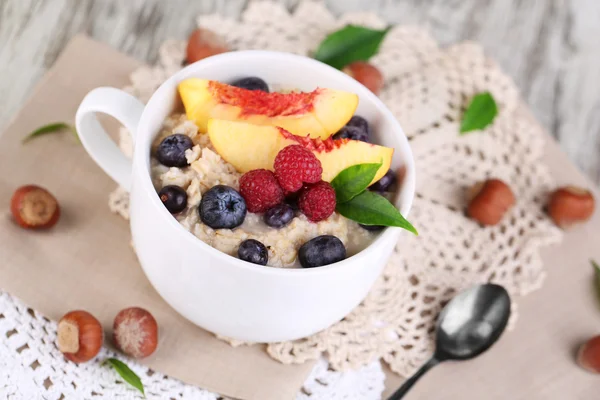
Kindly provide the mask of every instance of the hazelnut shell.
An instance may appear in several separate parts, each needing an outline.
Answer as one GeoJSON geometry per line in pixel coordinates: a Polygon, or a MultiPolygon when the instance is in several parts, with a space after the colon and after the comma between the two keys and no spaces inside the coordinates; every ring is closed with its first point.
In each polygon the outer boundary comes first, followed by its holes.
{"type": "Polygon", "coordinates": [[[467,209],[468,216],[482,224],[490,226],[498,224],[506,213],[516,202],[514,194],[508,185],[499,179],[490,179],[482,183],[475,185],[472,190],[470,202],[467,209]]]}
{"type": "Polygon", "coordinates": [[[158,342],[158,326],[156,320],[147,310],[137,307],[132,307],[120,311],[115,318],[113,326],[113,339],[116,346],[119,350],[128,355],[135,358],[143,358],[149,356],[156,350],[158,342]]]}
{"type": "Polygon", "coordinates": [[[192,33],[189,37],[186,49],[186,62],[190,64],[208,57],[226,52],[229,50],[225,42],[215,33],[206,29],[198,28],[192,32],[192,33]]]}
{"type": "Polygon", "coordinates": [[[15,191],[11,199],[11,212],[16,223],[22,227],[28,229],[45,229],[50,228],[58,222],[60,215],[60,208],[56,199],[50,192],[43,188],[35,185],[27,185],[19,188],[15,191]]]}
{"type": "Polygon", "coordinates": [[[382,88],[384,83],[384,78],[381,72],[373,65],[364,61],[357,61],[345,66],[342,70],[343,72],[349,75],[365,86],[375,94],[378,95],[382,88]]]}
{"type": "Polygon", "coordinates": [[[567,186],[555,190],[550,196],[547,208],[548,214],[558,227],[566,228],[577,223],[589,220],[593,214],[595,209],[595,200],[592,194],[589,190],[584,189],[573,186],[567,186]]]}
{"type": "Polygon", "coordinates": [[[577,359],[578,364],[585,369],[591,372],[596,373],[600,373],[600,336],[595,336],[590,339],[580,347],[578,352],[577,359]]]}
{"type": "Polygon", "coordinates": [[[78,363],[89,361],[96,356],[102,347],[104,335],[102,327],[99,321],[88,312],[81,310],[76,310],[68,313],[63,316],[58,323],[57,336],[57,344],[59,349],[68,360],[78,363]]]}

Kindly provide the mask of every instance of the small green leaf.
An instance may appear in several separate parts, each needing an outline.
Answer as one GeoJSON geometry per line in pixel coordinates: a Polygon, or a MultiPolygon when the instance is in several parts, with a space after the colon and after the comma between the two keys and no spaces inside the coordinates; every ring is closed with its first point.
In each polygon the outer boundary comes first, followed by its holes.
{"type": "Polygon", "coordinates": [[[313,57],[335,68],[340,69],[349,64],[355,61],[366,61],[376,54],[382,41],[390,28],[383,30],[375,30],[364,27],[353,25],[348,25],[341,29],[328,35],[319,46],[313,57]]]}
{"type": "Polygon", "coordinates": [[[375,225],[400,227],[418,235],[417,231],[401,214],[395,206],[384,197],[380,195],[367,190],[356,196],[346,203],[337,204],[336,210],[345,217],[365,225],[375,225]]]}
{"type": "Polygon", "coordinates": [[[597,286],[598,293],[600,296],[600,266],[594,261],[596,260],[590,260],[591,263],[595,271],[596,286],[597,286]]]}
{"type": "Polygon", "coordinates": [[[347,168],[340,172],[331,182],[332,185],[336,192],[336,199],[337,203],[343,203],[350,200],[365,190],[369,185],[382,165],[382,163],[366,163],[364,164],[357,164],[347,168]]]}
{"type": "Polygon", "coordinates": [[[41,136],[45,134],[59,132],[65,130],[70,130],[73,134],[79,143],[79,138],[77,133],[75,129],[72,125],[62,122],[55,122],[57,123],[52,123],[38,128],[32,132],[27,135],[22,141],[24,143],[36,137],[41,136]]]}
{"type": "Polygon", "coordinates": [[[461,135],[468,132],[476,130],[483,130],[493,122],[498,113],[498,108],[495,100],[489,91],[484,93],[480,93],[473,97],[465,113],[464,113],[460,129],[461,135]]]}
{"type": "Polygon", "coordinates": [[[123,362],[115,358],[109,358],[104,362],[110,364],[124,380],[132,386],[140,391],[145,397],[144,388],[140,378],[123,362]]]}

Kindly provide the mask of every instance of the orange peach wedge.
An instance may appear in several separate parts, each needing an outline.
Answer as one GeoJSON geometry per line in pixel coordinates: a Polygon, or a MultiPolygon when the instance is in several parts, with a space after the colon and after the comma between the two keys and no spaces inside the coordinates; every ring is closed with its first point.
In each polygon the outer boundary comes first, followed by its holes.
{"type": "Polygon", "coordinates": [[[323,170],[322,179],[329,182],[340,172],[350,166],[363,163],[383,163],[371,183],[378,181],[389,170],[394,149],[386,147],[349,139],[334,140],[330,138],[325,140],[296,136],[282,128],[269,126],[262,126],[241,122],[212,119],[208,121],[208,134],[213,145],[222,158],[234,166],[241,173],[256,169],[266,169],[273,170],[274,159],[280,150],[289,145],[300,144],[311,150],[321,162],[323,170]]]}
{"type": "Polygon", "coordinates": [[[201,132],[206,132],[208,120],[212,118],[224,120],[246,122],[257,125],[268,126],[279,126],[296,135],[305,136],[309,134],[311,138],[327,139],[345,125],[354,113],[358,104],[358,96],[352,93],[330,89],[317,89],[311,92],[295,93],[268,93],[261,91],[252,91],[209,80],[190,78],[179,83],[178,90],[185,108],[187,117],[195,122],[201,132]]]}

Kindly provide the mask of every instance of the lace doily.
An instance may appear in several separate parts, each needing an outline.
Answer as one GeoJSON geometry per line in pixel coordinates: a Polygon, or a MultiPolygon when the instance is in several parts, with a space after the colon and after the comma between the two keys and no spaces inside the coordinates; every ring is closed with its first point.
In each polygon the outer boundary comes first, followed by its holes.
{"type": "MultiPolygon", "coordinates": [[[[269,344],[268,351],[272,357],[286,363],[298,363],[313,359],[320,359],[297,398],[303,400],[379,399],[383,390],[384,375],[379,360],[383,359],[397,373],[408,376],[431,354],[434,319],[443,304],[456,292],[474,283],[491,281],[504,285],[515,299],[538,288],[543,282],[544,272],[538,251],[541,246],[559,241],[562,236],[541,211],[545,193],[554,185],[541,159],[545,135],[524,110],[514,84],[488,59],[477,45],[466,43],[444,50],[423,30],[412,27],[393,27],[373,61],[383,73],[387,83],[380,97],[398,118],[410,139],[418,169],[417,195],[410,218],[420,231],[420,237],[404,235],[388,265],[366,300],[341,322],[314,336],[299,341],[269,344]],[[510,183],[518,198],[518,203],[498,226],[483,228],[463,216],[466,187],[489,176],[499,177],[510,183]],[[462,106],[471,95],[484,90],[490,90],[501,105],[500,117],[487,131],[458,136],[458,121],[462,106]]],[[[132,398],[137,393],[117,379],[113,371],[94,362],[77,366],[65,362],[54,344],[57,324],[40,316],[9,295],[0,291],[0,335],[4,338],[0,347],[0,397],[13,399],[132,398]]],[[[309,55],[327,33],[348,23],[355,23],[378,28],[386,26],[382,20],[370,13],[352,13],[336,18],[319,2],[302,2],[293,13],[273,2],[252,2],[239,21],[211,14],[199,17],[198,24],[222,35],[234,49],[271,49],[309,55]]],[[[145,102],[164,80],[180,68],[185,46],[185,42],[169,41],[160,48],[160,63],[153,67],[143,67],[133,73],[128,91],[145,102]]],[[[181,383],[128,360],[128,364],[143,380],[150,398],[197,399],[219,399],[218,395],[181,383]]],[[[110,195],[110,208],[128,218],[128,197],[125,191],[118,189],[110,195]]],[[[121,147],[126,154],[132,154],[127,132],[121,131],[121,147]]],[[[116,355],[103,348],[100,359],[116,355]]]]}

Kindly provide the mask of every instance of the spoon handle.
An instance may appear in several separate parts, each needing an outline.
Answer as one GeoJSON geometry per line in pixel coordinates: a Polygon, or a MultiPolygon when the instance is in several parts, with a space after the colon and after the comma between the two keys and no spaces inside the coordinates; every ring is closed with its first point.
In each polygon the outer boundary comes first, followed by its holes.
{"type": "Polygon", "coordinates": [[[404,396],[412,387],[417,381],[420,378],[430,369],[438,364],[440,362],[434,357],[430,358],[423,366],[408,379],[402,385],[388,400],[401,400],[404,396]]]}

